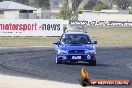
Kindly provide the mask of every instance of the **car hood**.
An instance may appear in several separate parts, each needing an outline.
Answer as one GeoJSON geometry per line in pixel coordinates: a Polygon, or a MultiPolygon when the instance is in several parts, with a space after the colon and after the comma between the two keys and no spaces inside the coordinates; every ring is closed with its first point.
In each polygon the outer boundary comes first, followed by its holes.
{"type": "Polygon", "coordinates": [[[83,44],[67,44],[65,45],[61,45],[58,47],[62,50],[85,50],[85,49],[89,50],[93,50],[94,48],[95,47],[91,44],[81,45],[83,44]]]}

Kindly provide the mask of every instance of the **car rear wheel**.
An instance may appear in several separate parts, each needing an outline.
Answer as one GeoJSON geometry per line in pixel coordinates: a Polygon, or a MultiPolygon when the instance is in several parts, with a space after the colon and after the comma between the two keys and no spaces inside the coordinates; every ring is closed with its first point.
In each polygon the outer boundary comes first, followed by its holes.
{"type": "Polygon", "coordinates": [[[96,60],[92,61],[89,61],[89,64],[93,66],[96,66],[96,60]]]}

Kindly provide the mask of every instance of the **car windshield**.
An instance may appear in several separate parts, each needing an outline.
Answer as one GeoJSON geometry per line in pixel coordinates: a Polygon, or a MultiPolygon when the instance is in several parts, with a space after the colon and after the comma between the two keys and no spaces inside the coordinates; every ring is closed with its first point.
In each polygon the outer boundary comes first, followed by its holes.
{"type": "Polygon", "coordinates": [[[84,34],[64,34],[63,36],[62,34],[61,40],[61,44],[90,44],[91,42],[91,41],[88,35],[84,34]]]}

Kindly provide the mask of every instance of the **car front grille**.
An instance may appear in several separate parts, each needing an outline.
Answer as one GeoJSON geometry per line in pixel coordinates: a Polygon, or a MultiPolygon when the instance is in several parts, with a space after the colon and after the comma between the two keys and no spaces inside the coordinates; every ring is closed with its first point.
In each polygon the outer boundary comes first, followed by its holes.
{"type": "Polygon", "coordinates": [[[67,52],[69,53],[67,54],[85,54],[84,50],[71,50],[67,52]]]}

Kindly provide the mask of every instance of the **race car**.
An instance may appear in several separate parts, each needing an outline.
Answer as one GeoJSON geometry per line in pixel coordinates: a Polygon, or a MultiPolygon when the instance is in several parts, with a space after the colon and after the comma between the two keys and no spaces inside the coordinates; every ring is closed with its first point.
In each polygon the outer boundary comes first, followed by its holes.
{"type": "Polygon", "coordinates": [[[63,62],[74,62],[83,61],[88,62],[88,64],[95,66],[96,64],[96,60],[95,56],[96,52],[95,46],[92,44],[97,44],[97,41],[91,41],[91,40],[88,35],[87,33],[81,32],[69,32],[62,34],[62,35],[59,41],[58,41],[54,43],[52,43],[56,45],[55,51],[56,49],[56,64],[61,64],[63,62]]]}

